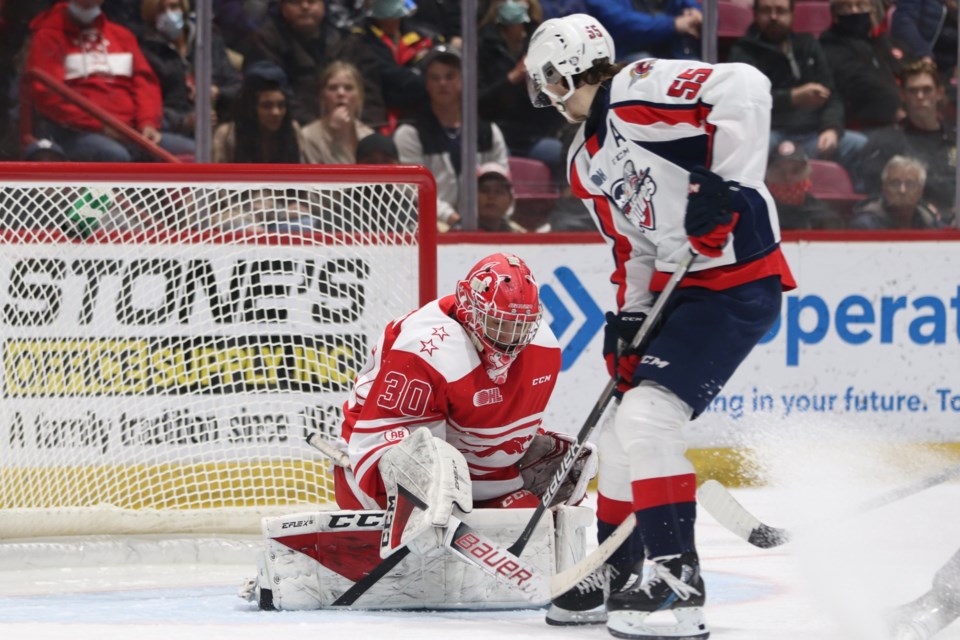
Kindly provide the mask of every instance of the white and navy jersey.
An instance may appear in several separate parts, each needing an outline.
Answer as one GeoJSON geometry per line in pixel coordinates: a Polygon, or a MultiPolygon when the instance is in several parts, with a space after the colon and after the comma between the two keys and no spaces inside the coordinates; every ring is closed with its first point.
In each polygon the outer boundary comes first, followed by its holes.
{"type": "Polygon", "coordinates": [[[771,97],[769,80],[754,67],[740,63],[712,65],[695,61],[648,59],[629,65],[601,88],[590,114],[571,147],[568,170],[572,191],[585,202],[614,253],[615,270],[610,280],[615,284],[618,310],[647,311],[652,304],[653,291],[660,291],[684,254],[687,238],[684,228],[690,169],[699,165],[741,185],[731,208],[741,214],[722,256],[710,259],[700,256],[682,285],[724,289],[765,277],[779,274],[786,289],[795,285],[779,248],[780,233],[774,201],[764,185],[770,123],[771,97]]]}
{"type": "Polygon", "coordinates": [[[344,408],[342,435],[354,472],[345,476],[355,497],[368,508],[383,504],[385,493],[377,465],[385,450],[416,429],[425,426],[463,453],[470,470],[474,501],[501,497],[522,487],[522,479],[516,466],[541,426],[543,414],[560,372],[562,351],[547,324],[541,324],[534,339],[511,364],[506,381],[498,386],[491,380],[468,333],[452,316],[453,295],[434,301],[388,325],[358,376],[344,408]]]}

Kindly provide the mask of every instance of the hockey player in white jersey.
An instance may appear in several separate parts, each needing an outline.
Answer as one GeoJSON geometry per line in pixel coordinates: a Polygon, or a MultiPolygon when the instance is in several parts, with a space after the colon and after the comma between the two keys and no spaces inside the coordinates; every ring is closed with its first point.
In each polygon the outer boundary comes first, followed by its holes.
{"type": "Polygon", "coordinates": [[[935,574],[932,587],[929,591],[916,600],[899,607],[892,616],[893,640],[927,640],[960,617],[960,549],[935,574]]]}
{"type": "Polygon", "coordinates": [[[706,596],[694,540],[696,477],[686,456],[682,427],[702,412],[778,317],[782,292],[796,286],[779,246],[780,234],[774,202],[764,185],[771,109],[770,82],[748,65],[653,59],[618,66],[611,37],[595,18],[579,14],[545,21],[532,36],[525,64],[534,105],[555,107],[568,121],[582,123],[567,160],[571,190],[582,199],[611,248],[617,310],[607,314],[604,351],[611,377],[616,375],[622,398],[612,423],[604,426],[599,437],[600,457],[598,531],[601,542],[633,511],[638,521],[634,536],[611,556],[609,564],[553,603],[546,620],[553,624],[579,624],[605,620],[612,635],[629,638],[706,638],[709,634],[702,611],[706,596]],[[701,254],[669,302],[643,354],[625,349],[673,271],[690,247],[701,254]],[[625,588],[628,576],[642,564],[648,558],[644,578],[625,588]],[[664,625],[649,617],[655,611],[670,611],[676,620],[664,625]],[[607,611],[585,611],[605,602],[607,611]]]}

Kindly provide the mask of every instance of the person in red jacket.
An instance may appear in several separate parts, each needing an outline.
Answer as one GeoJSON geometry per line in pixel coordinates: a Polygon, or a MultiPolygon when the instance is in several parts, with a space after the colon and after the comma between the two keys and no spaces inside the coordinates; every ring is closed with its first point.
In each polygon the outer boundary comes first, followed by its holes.
{"type": "MultiPolygon", "coordinates": [[[[34,18],[30,24],[32,38],[26,63],[26,70],[42,70],[139,132],[151,142],[175,154],[184,152],[184,144],[192,148],[192,142],[182,136],[162,132],[162,94],[157,78],[142,53],[134,35],[125,28],[108,20],[101,10],[102,0],[69,0],[57,4],[34,18]]],[[[30,85],[34,107],[49,127],[49,133],[64,149],[71,160],[117,162],[148,159],[142,150],[126,142],[119,133],[35,79],[30,85]]]]}

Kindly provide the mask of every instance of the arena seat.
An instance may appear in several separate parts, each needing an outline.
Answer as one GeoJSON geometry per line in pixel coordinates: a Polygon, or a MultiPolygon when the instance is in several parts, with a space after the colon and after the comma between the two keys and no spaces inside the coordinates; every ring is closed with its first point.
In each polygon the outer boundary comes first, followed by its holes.
{"type": "Polygon", "coordinates": [[[751,7],[732,0],[718,0],[718,14],[717,35],[719,39],[727,39],[734,40],[742,37],[753,22],[753,12],[751,7]]]}
{"type": "Polygon", "coordinates": [[[866,198],[866,196],[855,191],[849,175],[843,166],[833,161],[812,159],[808,161],[811,168],[811,194],[819,199],[831,204],[836,210],[845,216],[849,215],[856,203],[866,198]]]}
{"type": "Polygon", "coordinates": [[[556,207],[558,196],[558,190],[547,164],[539,160],[512,156],[508,160],[515,200],[515,209],[518,214],[547,219],[556,207]]]}
{"type": "Polygon", "coordinates": [[[815,1],[799,1],[795,3],[793,19],[793,31],[797,33],[808,33],[817,36],[830,27],[832,20],[829,2],[815,1]]]}

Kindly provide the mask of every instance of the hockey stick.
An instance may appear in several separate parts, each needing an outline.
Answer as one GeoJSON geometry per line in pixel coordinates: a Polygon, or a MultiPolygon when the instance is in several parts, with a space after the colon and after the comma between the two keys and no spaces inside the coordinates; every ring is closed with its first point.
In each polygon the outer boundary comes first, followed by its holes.
{"type": "MultiPolygon", "coordinates": [[[[757,547],[766,549],[780,546],[790,541],[794,535],[789,530],[765,524],[738,502],[724,485],[714,480],[708,480],[698,489],[698,501],[720,524],[744,540],[757,547]]],[[[860,514],[874,510],[940,484],[960,475],[960,464],[943,469],[938,473],[880,495],[862,503],[852,510],[852,514],[860,514]]]]}
{"type": "MultiPolygon", "coordinates": [[[[474,529],[457,517],[452,517],[448,535],[444,539],[443,546],[448,548],[462,560],[478,568],[499,582],[519,591],[531,602],[542,603],[537,594],[536,583],[543,578],[539,569],[516,556],[474,529]]],[[[332,606],[345,606],[351,604],[363,593],[383,577],[409,553],[409,548],[403,546],[384,560],[369,574],[356,583],[336,600],[332,606]],[[355,592],[356,585],[367,580],[371,582],[355,592]],[[390,562],[396,556],[401,556],[397,562],[390,562]]],[[[336,465],[350,468],[350,461],[346,454],[321,438],[317,433],[309,433],[306,439],[308,444],[332,460],[336,465]]],[[[406,499],[422,510],[427,506],[401,486],[400,490],[406,499]]]]}

